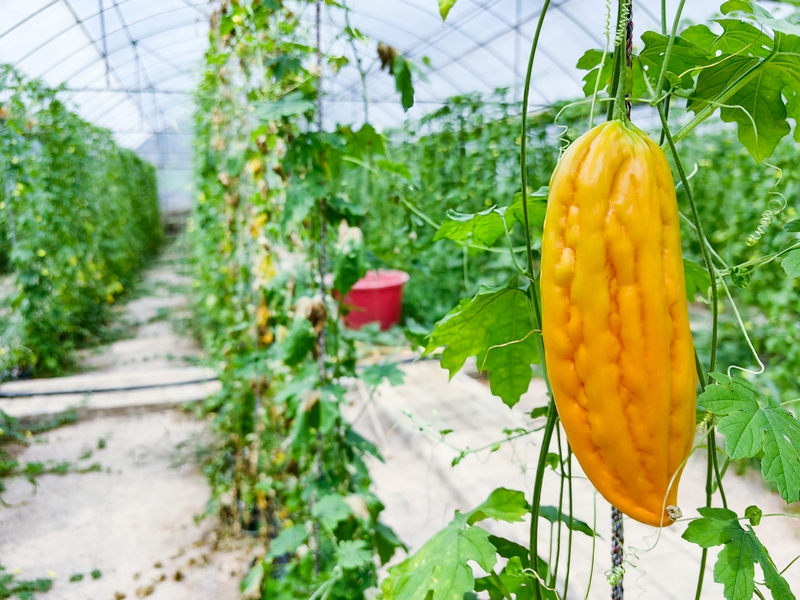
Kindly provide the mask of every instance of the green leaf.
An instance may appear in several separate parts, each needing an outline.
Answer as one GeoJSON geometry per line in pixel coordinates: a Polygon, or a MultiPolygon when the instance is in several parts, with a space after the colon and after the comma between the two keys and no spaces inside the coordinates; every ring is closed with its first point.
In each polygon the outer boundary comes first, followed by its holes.
{"type": "Polygon", "coordinates": [[[760,542],[750,525],[745,530],[739,522],[735,513],[726,509],[698,508],[702,517],[691,522],[682,536],[686,540],[705,548],[724,544],[714,568],[714,580],[724,585],[724,595],[727,600],[749,600],[754,596],[755,582],[755,562],[759,564],[764,575],[765,582],[775,600],[795,600],[795,596],[790,589],[788,584],[778,571],[768,552],[760,542]]]}
{"type": "Polygon", "coordinates": [[[465,301],[438,323],[429,338],[426,355],[441,346],[446,346],[441,359],[441,365],[449,371],[451,377],[461,369],[469,356],[476,356],[479,370],[488,372],[491,392],[512,407],[528,389],[532,375],[531,365],[539,360],[526,294],[522,290],[508,288],[497,291],[483,290],[471,300],[465,301]]]}
{"type": "Polygon", "coordinates": [[[469,561],[473,561],[485,571],[489,573],[494,567],[497,560],[495,547],[488,541],[489,533],[480,527],[472,527],[467,524],[467,516],[456,513],[455,519],[443,529],[435,534],[413,555],[398,565],[389,569],[389,576],[381,585],[386,600],[460,600],[474,588],[474,577],[469,561]]]}
{"type": "Polygon", "coordinates": [[[774,41],[759,28],[740,20],[720,19],[724,31],[712,45],[712,51],[722,54],[699,73],[696,88],[688,107],[697,113],[728,88],[731,82],[745,76],[744,85],[725,101],[720,113],[722,120],[738,124],[738,138],[757,161],[768,159],[782,138],[790,132],[787,116],[796,120],[800,115],[800,103],[793,100],[800,88],[800,37],[776,31],[774,41]]]}
{"type": "Polygon", "coordinates": [[[494,206],[484,211],[473,214],[466,214],[451,210],[446,211],[446,219],[434,236],[434,241],[446,239],[462,242],[472,238],[476,243],[488,246],[493,245],[497,240],[505,235],[502,215],[494,206]]]}
{"type": "Polygon", "coordinates": [[[545,466],[549,467],[555,471],[558,467],[560,462],[560,458],[558,454],[552,452],[548,452],[545,458],[545,466]]]}
{"type": "Polygon", "coordinates": [[[487,500],[467,514],[467,523],[471,525],[488,518],[499,520],[511,523],[522,521],[522,517],[529,512],[529,506],[526,500],[523,492],[511,490],[504,488],[498,488],[491,493],[487,500]]]}
{"type": "Polygon", "coordinates": [[[450,11],[455,4],[457,0],[438,0],[439,11],[443,22],[445,21],[450,11]]]}
{"type": "Polygon", "coordinates": [[[731,460],[755,457],[763,451],[762,474],[765,480],[776,483],[779,492],[787,503],[796,502],[800,497],[800,423],[785,409],[772,398],[761,396],[751,383],[739,376],[735,376],[730,381],[707,386],[705,392],[698,397],[698,403],[719,418],[718,430],[726,437],[725,448],[731,460]]]}
{"type": "MultiPolygon", "coordinates": [[[[492,245],[517,223],[524,223],[524,215],[521,192],[514,195],[511,205],[504,207],[492,207],[478,213],[466,214],[451,210],[446,212],[446,219],[435,235],[434,240],[449,239],[462,242],[472,238],[476,243],[488,246],[492,245]]],[[[530,225],[533,231],[541,230],[545,217],[548,187],[543,187],[527,196],[528,217],[530,225]]]]}
{"type": "Polygon", "coordinates": [[[303,524],[297,524],[283,530],[272,540],[269,551],[265,557],[272,558],[294,553],[308,538],[308,532],[303,524]]]}
{"type": "Polygon", "coordinates": [[[309,320],[301,316],[297,316],[293,321],[283,345],[284,361],[287,366],[295,366],[303,361],[317,342],[317,337],[309,320]]]}
{"type": "Polygon", "coordinates": [[[337,494],[329,494],[319,499],[315,504],[311,512],[312,516],[318,519],[326,527],[331,530],[335,529],[338,523],[349,518],[352,514],[352,510],[343,497],[337,494]]]}
{"type": "Polygon", "coordinates": [[[384,159],[378,159],[374,164],[376,167],[387,172],[395,174],[407,180],[411,180],[411,173],[407,165],[402,163],[394,162],[384,159]]]}
{"type": "Polygon", "coordinates": [[[398,547],[406,548],[405,546],[392,529],[382,523],[378,522],[375,527],[375,539],[376,547],[380,560],[381,564],[386,564],[393,556],[398,547]]]}
{"type": "Polygon", "coordinates": [[[283,97],[276,101],[267,102],[263,102],[256,104],[254,114],[257,119],[261,121],[273,121],[285,117],[297,115],[315,110],[315,104],[312,100],[305,99],[301,92],[293,92],[283,97]]]}
{"type": "Polygon", "coordinates": [[[782,226],[782,230],[790,232],[800,232],[800,220],[794,220],[786,223],[782,226]]]}
{"type": "Polygon", "coordinates": [[[401,101],[404,111],[408,111],[414,104],[414,90],[411,71],[408,61],[401,55],[397,55],[394,60],[393,67],[393,72],[395,79],[396,90],[401,94],[401,101]]]}
{"type": "Polygon", "coordinates": [[[337,561],[339,566],[344,570],[361,568],[371,563],[372,559],[372,552],[368,547],[366,541],[362,540],[345,540],[338,543],[338,556],[337,561]]]}
{"type": "Polygon", "coordinates": [[[368,366],[361,374],[362,381],[369,387],[376,387],[385,379],[393,386],[404,384],[405,373],[394,363],[386,363],[368,366]]]}
{"type": "Polygon", "coordinates": [[[320,177],[308,177],[301,179],[294,177],[288,187],[285,206],[280,218],[281,227],[286,231],[292,224],[301,222],[306,219],[311,210],[321,198],[325,196],[327,189],[324,183],[320,177]]]}
{"type": "MultiPolygon", "coordinates": [[[[357,237],[337,245],[333,268],[334,282],[334,287],[343,297],[348,293],[356,282],[366,274],[370,266],[365,245],[362,237],[357,237]]],[[[361,233],[357,228],[353,228],[356,232],[361,233]]]]}
{"type": "MultiPolygon", "coordinates": [[[[675,75],[675,78],[679,80],[679,87],[683,89],[691,89],[694,85],[695,68],[707,65],[710,59],[709,50],[681,36],[677,36],[674,41],[667,70],[675,75]]],[[[658,80],[662,67],[669,37],[648,30],[641,36],[645,46],[640,55],[642,66],[653,87],[657,85],[658,80]]]]}
{"type": "Polygon", "coordinates": [[[786,254],[782,260],[781,265],[790,278],[795,278],[800,277],[800,249],[796,249],[786,254]]]}
{"type": "Polygon", "coordinates": [[[786,19],[776,19],[768,11],[752,2],[740,0],[729,0],[720,7],[720,12],[725,15],[747,20],[749,20],[758,25],[767,27],[776,32],[780,32],[788,34],[800,35],[800,26],[791,23],[786,19]]]}
{"type": "Polygon", "coordinates": [[[545,405],[546,406],[537,407],[532,410],[530,414],[530,418],[533,419],[542,418],[546,416],[549,410],[549,406],[545,405]]]}
{"type": "Polygon", "coordinates": [[[559,520],[570,529],[574,531],[583,533],[590,537],[594,537],[596,534],[592,528],[585,522],[573,517],[571,525],[569,515],[562,512],[560,520],[557,507],[544,505],[540,507],[539,516],[553,524],[557,524],[559,520]]]}
{"type": "Polygon", "coordinates": [[[593,96],[596,86],[599,92],[606,89],[610,86],[613,67],[613,52],[608,52],[605,57],[601,72],[600,67],[600,62],[603,57],[603,50],[591,49],[584,53],[575,66],[579,69],[589,71],[583,78],[584,83],[583,90],[586,97],[593,96]],[[600,77],[599,86],[597,83],[598,72],[600,77]]]}
{"type": "MultiPolygon", "coordinates": [[[[524,570],[529,568],[530,564],[529,551],[524,546],[498,536],[489,536],[489,540],[495,547],[501,557],[508,559],[506,567],[500,572],[499,577],[500,582],[507,591],[516,594],[516,598],[528,598],[533,597],[533,593],[526,593],[523,585],[530,582],[530,578],[524,574],[524,570]]],[[[498,585],[496,578],[489,576],[475,581],[475,591],[488,591],[492,600],[503,600],[508,597],[498,585]]],[[[538,556],[537,565],[537,572],[539,576],[546,580],[549,575],[549,570],[547,564],[542,558],[538,556]]],[[[541,589],[541,600],[559,600],[555,592],[541,589]]]]}
{"type": "Polygon", "coordinates": [[[241,581],[240,586],[242,597],[247,598],[259,597],[265,573],[263,561],[258,561],[249,571],[245,578],[241,581]]]}
{"type": "Polygon", "coordinates": [[[698,292],[705,295],[710,287],[710,278],[706,269],[691,260],[684,259],[684,271],[686,290],[686,294],[688,302],[693,302],[698,292]]]}
{"type": "MultiPolygon", "coordinates": [[[[543,227],[547,205],[548,187],[545,186],[540,188],[536,192],[527,194],[528,221],[532,231],[539,232],[543,227]]],[[[502,212],[506,223],[506,227],[510,230],[515,223],[524,224],[524,215],[521,191],[514,195],[513,203],[502,212]]]]}

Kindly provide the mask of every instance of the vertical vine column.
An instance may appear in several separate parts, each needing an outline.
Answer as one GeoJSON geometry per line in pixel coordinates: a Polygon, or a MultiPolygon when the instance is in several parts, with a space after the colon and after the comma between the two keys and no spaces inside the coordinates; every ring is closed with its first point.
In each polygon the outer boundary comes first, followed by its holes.
{"type": "MultiPolygon", "coordinates": [[[[316,15],[315,19],[316,35],[317,98],[317,119],[319,132],[323,132],[323,105],[322,96],[323,68],[321,41],[321,18],[322,4],[321,0],[316,0],[316,15]]],[[[319,207],[320,233],[318,250],[319,256],[319,267],[321,302],[325,306],[326,291],[327,257],[326,246],[327,236],[326,213],[326,200],[324,196],[320,201],[319,207]]],[[[321,386],[327,382],[327,376],[325,360],[326,350],[326,316],[317,337],[318,353],[318,366],[321,386]]],[[[318,484],[322,479],[323,473],[323,435],[318,427],[317,434],[316,475],[318,484]]],[[[321,568],[320,525],[318,518],[314,523],[315,553],[315,571],[318,576],[321,568]]]]}
{"type": "MultiPolygon", "coordinates": [[[[623,580],[625,571],[623,566],[624,556],[624,534],[623,515],[620,510],[613,506],[611,510],[612,530],[612,545],[611,549],[612,559],[612,571],[608,581],[612,587],[611,600],[623,600],[624,596],[623,580]]],[[[627,22],[625,28],[625,64],[628,71],[632,68],[633,27],[632,8],[632,0],[621,0],[620,7],[620,15],[627,15],[627,22]]],[[[627,92],[624,97],[626,115],[630,120],[631,110],[631,94],[627,92]]],[[[626,79],[626,72],[621,70],[617,86],[624,88],[626,79]]],[[[616,50],[622,50],[619,44],[616,50]]]]}
{"type": "Polygon", "coordinates": [[[624,568],[622,564],[624,559],[623,549],[624,543],[623,518],[622,514],[617,508],[612,507],[611,515],[612,517],[612,572],[610,577],[610,581],[612,585],[612,600],[623,600],[624,594],[623,584],[624,572],[624,568]]]}

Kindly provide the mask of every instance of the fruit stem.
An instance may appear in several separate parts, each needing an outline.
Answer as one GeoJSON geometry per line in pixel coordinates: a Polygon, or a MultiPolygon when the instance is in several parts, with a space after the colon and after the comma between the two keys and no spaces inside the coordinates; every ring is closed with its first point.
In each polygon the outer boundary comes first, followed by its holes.
{"type": "Polygon", "coordinates": [[[628,116],[625,98],[626,94],[626,86],[628,71],[627,50],[628,34],[628,22],[631,8],[630,7],[631,0],[620,0],[619,20],[617,26],[617,34],[615,40],[615,58],[619,75],[616,90],[613,114],[613,119],[627,123],[629,119],[628,116]]]}

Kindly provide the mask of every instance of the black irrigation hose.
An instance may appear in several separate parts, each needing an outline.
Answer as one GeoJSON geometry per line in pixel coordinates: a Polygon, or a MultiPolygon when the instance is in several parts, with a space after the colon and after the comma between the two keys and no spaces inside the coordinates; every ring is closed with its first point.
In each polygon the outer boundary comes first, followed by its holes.
{"type": "MultiPolygon", "coordinates": [[[[118,387],[114,388],[89,388],[73,390],[58,390],[35,392],[5,392],[0,389],[0,398],[18,398],[40,396],[51,396],[75,394],[90,394],[112,392],[119,392],[168,387],[212,382],[220,380],[218,376],[214,377],[169,383],[155,384],[148,384],[118,387]]],[[[439,360],[435,357],[431,356],[429,357],[417,357],[404,359],[387,364],[392,364],[397,365],[430,360],[439,360]]],[[[362,370],[367,368],[371,365],[358,365],[357,369],[362,370]]]]}
{"type": "Polygon", "coordinates": [[[40,396],[50,396],[76,394],[90,394],[112,392],[119,392],[168,387],[204,383],[218,381],[219,377],[214,377],[169,383],[136,385],[111,388],[94,388],[71,390],[60,390],[36,392],[8,392],[0,391],[0,398],[16,398],[40,396]]]}

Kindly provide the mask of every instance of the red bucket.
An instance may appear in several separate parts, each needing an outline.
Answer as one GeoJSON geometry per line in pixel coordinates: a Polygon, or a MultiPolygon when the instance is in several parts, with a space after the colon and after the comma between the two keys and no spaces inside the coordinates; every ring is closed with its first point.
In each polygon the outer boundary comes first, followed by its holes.
{"type": "Polygon", "coordinates": [[[355,284],[345,298],[344,304],[350,308],[350,312],[344,319],[346,326],[352,329],[360,329],[364,324],[379,321],[381,330],[386,330],[399,322],[401,311],[403,286],[409,279],[409,275],[403,271],[395,270],[381,270],[379,271],[368,271],[366,275],[355,284]]]}

